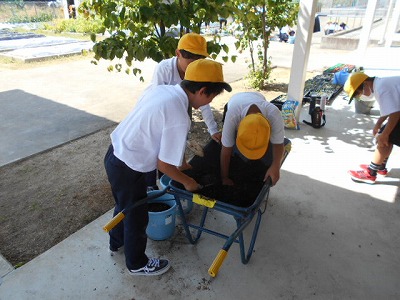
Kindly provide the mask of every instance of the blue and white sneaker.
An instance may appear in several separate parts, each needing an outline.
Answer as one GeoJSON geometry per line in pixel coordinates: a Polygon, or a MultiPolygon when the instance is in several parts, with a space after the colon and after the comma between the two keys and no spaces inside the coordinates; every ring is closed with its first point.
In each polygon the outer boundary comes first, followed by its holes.
{"type": "Polygon", "coordinates": [[[166,272],[170,268],[170,264],[168,260],[166,259],[162,259],[150,258],[146,266],[136,270],[129,270],[130,275],[140,275],[149,276],[160,275],[166,272]]]}

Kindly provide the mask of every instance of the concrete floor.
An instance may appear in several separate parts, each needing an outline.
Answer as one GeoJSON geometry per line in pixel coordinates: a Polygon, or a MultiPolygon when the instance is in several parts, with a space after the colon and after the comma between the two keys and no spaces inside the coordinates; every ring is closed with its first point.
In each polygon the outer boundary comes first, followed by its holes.
{"type": "MultiPolygon", "coordinates": [[[[112,217],[109,212],[30,262],[2,277],[0,288],[0,299],[246,299],[399,299],[400,295],[400,241],[397,237],[400,226],[400,196],[398,191],[400,174],[399,149],[395,148],[388,166],[391,170],[388,176],[373,185],[354,183],[347,175],[347,170],[370,161],[374,147],[369,133],[378,114],[377,108],[368,116],[354,113],[354,105],[349,105],[340,95],[327,110],[327,125],[321,129],[315,129],[303,124],[300,130],[287,130],[286,135],[293,143],[292,151],[283,166],[281,178],[277,186],[271,189],[269,204],[263,218],[252,258],[247,265],[241,264],[238,245],[233,245],[217,277],[212,280],[206,272],[224,242],[219,238],[205,234],[195,247],[188,243],[179,224],[171,240],[161,242],[149,241],[147,254],[168,257],[172,262],[172,269],[164,275],[151,278],[129,276],[126,271],[123,256],[110,257],[107,251],[108,235],[102,231],[102,226],[112,217]]],[[[370,48],[366,54],[368,64],[364,65],[369,75],[398,75],[400,68],[396,63],[383,60],[399,49],[370,48]]],[[[319,49],[314,47],[310,56],[309,69],[315,69],[339,63],[351,63],[353,53],[319,49]]],[[[106,102],[98,102],[95,108],[90,101],[85,109],[83,102],[77,102],[78,108],[89,112],[94,109],[100,112],[92,114],[118,122],[121,117],[114,110],[112,118],[106,102]]],[[[285,66],[291,62],[289,45],[277,43],[272,46],[277,58],[274,64],[285,66]]],[[[222,231],[232,231],[233,218],[213,212],[209,223],[222,231]]],[[[128,98],[115,98],[122,114],[133,105],[119,105],[128,98]]],[[[309,117],[305,106],[302,111],[301,119],[309,117]]],[[[190,213],[190,218],[196,218],[197,214],[195,210],[190,213]]],[[[248,227],[245,232],[247,238],[251,231],[248,227]]]]}

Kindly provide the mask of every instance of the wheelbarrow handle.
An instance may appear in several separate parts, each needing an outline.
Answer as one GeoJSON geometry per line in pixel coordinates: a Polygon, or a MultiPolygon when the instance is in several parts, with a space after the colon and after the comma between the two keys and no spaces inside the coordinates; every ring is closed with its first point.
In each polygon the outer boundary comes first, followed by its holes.
{"type": "Polygon", "coordinates": [[[112,230],[118,223],[122,221],[125,216],[126,215],[122,212],[120,212],[112,218],[107,224],[103,226],[103,230],[106,232],[108,232],[112,230]]]}
{"type": "Polygon", "coordinates": [[[147,197],[143,198],[127,207],[120,212],[111,219],[107,224],[103,226],[103,231],[107,232],[111,231],[116,225],[122,221],[127,213],[132,209],[143,204],[144,204],[150,200],[157,198],[165,194],[167,190],[167,187],[163,190],[158,192],[151,193],[153,194],[147,196],[147,197]]]}
{"type": "Polygon", "coordinates": [[[218,254],[215,258],[212,264],[208,270],[209,275],[212,277],[216,277],[222,264],[226,257],[228,252],[227,250],[221,249],[218,254]]]}
{"type": "MultiPolygon", "coordinates": [[[[238,235],[244,228],[240,230],[239,231],[239,227],[236,232],[228,238],[226,242],[215,258],[212,264],[208,270],[209,275],[212,277],[216,277],[222,264],[226,257],[231,246],[238,235]]],[[[270,177],[268,177],[263,186],[263,188],[265,188],[269,189],[272,185],[272,181],[270,177]]],[[[242,224],[242,226],[246,227],[247,225],[246,224],[242,224]]]]}

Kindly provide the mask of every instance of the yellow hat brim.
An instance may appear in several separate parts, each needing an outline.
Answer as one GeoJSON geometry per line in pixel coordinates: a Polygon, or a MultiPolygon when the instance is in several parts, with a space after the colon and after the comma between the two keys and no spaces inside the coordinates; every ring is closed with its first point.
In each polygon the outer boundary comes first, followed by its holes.
{"type": "Polygon", "coordinates": [[[358,73],[354,73],[349,76],[344,85],[343,89],[349,96],[349,100],[353,99],[354,95],[355,92],[368,77],[369,76],[364,73],[360,72],[356,72],[358,73]]]}

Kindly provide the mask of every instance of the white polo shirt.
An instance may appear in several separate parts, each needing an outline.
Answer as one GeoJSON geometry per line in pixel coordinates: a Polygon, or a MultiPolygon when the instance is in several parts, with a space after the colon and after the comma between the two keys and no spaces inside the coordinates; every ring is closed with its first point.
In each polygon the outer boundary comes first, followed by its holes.
{"type": "Polygon", "coordinates": [[[176,56],[171,58],[163,60],[159,62],[154,71],[152,80],[151,84],[154,85],[175,85],[181,83],[182,79],[180,77],[177,65],[178,60],[176,56]]]}
{"type": "Polygon", "coordinates": [[[395,76],[391,77],[381,77],[383,78],[376,77],[373,83],[374,95],[379,104],[380,108],[380,112],[381,116],[387,116],[390,114],[400,111],[400,76],[395,76]]]}
{"type": "MultiPolygon", "coordinates": [[[[179,74],[177,62],[178,62],[178,59],[175,55],[175,57],[163,60],[156,66],[151,83],[151,87],[162,85],[173,85],[180,84],[182,81],[179,74]]],[[[199,107],[201,111],[203,119],[208,128],[208,132],[212,135],[218,132],[218,126],[214,119],[213,113],[209,104],[199,107]]]]}
{"type": "Polygon", "coordinates": [[[180,166],[183,160],[186,144],[187,135],[190,128],[190,119],[187,112],[188,108],[188,99],[186,94],[179,85],[164,85],[145,90],[134,108],[130,113],[115,129],[111,134],[111,138],[114,149],[114,155],[122,161],[133,170],[141,172],[149,172],[157,168],[157,159],[169,164],[176,166],[180,166]]]}
{"type": "Polygon", "coordinates": [[[284,141],[284,122],[279,109],[274,105],[267,101],[261,93],[255,92],[243,92],[235,94],[231,97],[227,104],[227,110],[224,122],[222,134],[222,145],[226,147],[234,147],[236,140],[237,131],[240,122],[246,115],[251,105],[255,104],[260,110],[263,115],[269,120],[271,128],[271,133],[270,142],[273,144],[282,144],[284,141]]]}

